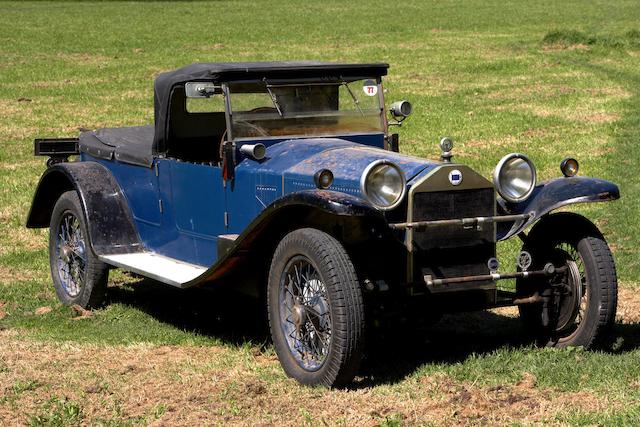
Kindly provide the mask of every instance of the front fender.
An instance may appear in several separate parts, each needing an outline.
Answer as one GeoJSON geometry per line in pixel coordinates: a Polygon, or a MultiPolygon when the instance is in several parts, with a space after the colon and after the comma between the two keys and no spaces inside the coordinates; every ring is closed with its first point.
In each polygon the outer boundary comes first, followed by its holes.
{"type": "Polygon", "coordinates": [[[236,267],[240,258],[260,247],[269,247],[273,250],[284,232],[296,227],[316,226],[299,221],[311,212],[326,214],[330,216],[362,220],[379,225],[378,230],[387,230],[385,219],[382,213],[362,199],[355,196],[328,190],[305,190],[287,194],[275,201],[262,211],[231,244],[220,251],[219,259],[200,276],[182,285],[184,288],[191,287],[216,280],[236,267]]]}
{"type": "Polygon", "coordinates": [[[263,211],[259,218],[269,215],[278,210],[288,206],[301,205],[317,208],[332,214],[342,216],[373,216],[382,218],[382,213],[361,198],[340,192],[325,190],[313,189],[315,190],[306,190],[290,193],[275,201],[263,211]]]}
{"type": "Polygon", "coordinates": [[[525,201],[518,203],[509,203],[501,199],[498,200],[498,205],[503,214],[529,214],[531,218],[511,223],[503,223],[498,226],[497,240],[504,240],[519,233],[537,221],[541,217],[554,210],[567,205],[579,203],[611,201],[619,198],[620,194],[618,186],[612,182],[596,178],[586,177],[567,177],[558,178],[542,182],[536,186],[531,196],[525,201]]]}

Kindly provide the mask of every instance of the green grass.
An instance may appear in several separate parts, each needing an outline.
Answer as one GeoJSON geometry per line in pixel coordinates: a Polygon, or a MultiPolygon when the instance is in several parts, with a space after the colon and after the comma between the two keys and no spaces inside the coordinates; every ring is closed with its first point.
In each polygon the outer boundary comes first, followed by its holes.
{"type": "MultiPolygon", "coordinates": [[[[223,302],[209,310],[206,295],[188,295],[117,274],[111,304],[87,319],[72,320],[75,314],[57,303],[48,274],[46,232],[24,230],[24,221],[45,162],[32,156],[33,137],[76,135],[79,127],[143,125],[153,122],[153,78],[157,73],[197,61],[287,60],[386,61],[392,65],[386,81],[387,102],[406,98],[414,104],[414,115],[400,128],[401,152],[436,159],[439,136],[452,136],[456,142],[455,161],[466,163],[488,177],[500,157],[512,151],[528,153],[537,166],[541,180],[558,176],[560,159],[574,155],[581,162],[581,174],[613,180],[621,186],[622,199],[616,202],[573,207],[600,225],[614,251],[621,287],[640,290],[640,178],[640,23],[637,18],[640,7],[637,1],[553,2],[479,1],[386,2],[378,1],[356,4],[341,1],[299,2],[288,0],[270,4],[255,2],[0,2],[0,300],[7,314],[0,326],[20,331],[26,338],[55,343],[88,342],[102,346],[137,344],[228,347],[241,359],[253,348],[264,346],[264,333],[252,333],[251,324],[237,330],[223,302]],[[33,314],[41,306],[53,307],[46,315],[33,314]]],[[[431,346],[413,362],[401,361],[381,374],[391,384],[372,382],[375,393],[409,393],[420,377],[441,374],[453,379],[489,387],[519,382],[526,373],[536,376],[536,388],[572,392],[589,389],[596,397],[616,400],[625,411],[572,411],[549,417],[549,421],[573,424],[635,424],[639,418],[637,324],[618,326],[619,351],[609,353],[523,349],[503,335],[484,331],[472,345],[449,351],[431,346]]],[[[54,397],[30,418],[33,424],[72,424],[84,421],[81,404],[54,397]]],[[[499,248],[506,269],[511,262],[519,243],[510,241],[499,248]]],[[[378,420],[383,425],[403,425],[402,417],[392,411],[378,420]]],[[[11,396],[27,393],[38,384],[26,382],[15,384],[11,396]]],[[[263,379],[271,384],[283,381],[282,376],[266,370],[263,379]]],[[[295,415],[298,424],[305,423],[308,412],[295,415]]],[[[518,327],[506,320],[510,333],[519,334],[518,327]]]]}

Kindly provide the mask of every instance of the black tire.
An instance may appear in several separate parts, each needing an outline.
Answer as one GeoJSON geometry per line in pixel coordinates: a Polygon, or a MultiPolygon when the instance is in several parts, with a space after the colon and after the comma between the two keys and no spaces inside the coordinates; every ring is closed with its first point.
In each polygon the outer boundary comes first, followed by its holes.
{"type": "Polygon", "coordinates": [[[606,347],[610,330],[615,320],[617,305],[617,280],[615,266],[612,254],[604,238],[594,225],[582,216],[568,213],[562,213],[548,216],[532,230],[523,249],[531,253],[534,263],[534,268],[542,268],[546,262],[553,262],[556,267],[567,266],[569,271],[561,283],[569,292],[553,295],[551,283],[547,278],[518,279],[517,284],[517,293],[521,296],[529,296],[536,291],[541,295],[551,296],[545,316],[543,303],[520,305],[519,309],[521,318],[526,331],[542,346],[562,347],[579,346],[589,349],[606,347]]]}
{"type": "Polygon", "coordinates": [[[302,384],[316,386],[341,387],[350,383],[357,372],[362,356],[364,336],[364,311],[362,295],[355,269],[344,247],[333,237],[317,229],[305,228],[288,233],[281,241],[274,252],[269,274],[267,300],[270,329],[276,353],[285,372],[302,384]],[[311,357],[305,359],[306,353],[293,350],[297,345],[304,342],[303,333],[314,330],[317,340],[307,337],[307,342],[318,342],[324,356],[311,354],[313,345],[308,346],[311,357]],[[297,275],[298,261],[303,281],[300,292],[295,290],[293,277],[287,274],[293,266],[297,275]],[[296,298],[304,300],[305,291],[311,295],[306,301],[294,302],[296,298]],[[307,262],[311,266],[304,277],[302,271],[307,262]],[[295,314],[296,307],[305,312],[301,315],[295,314]],[[328,337],[326,325],[327,316],[330,323],[328,337]],[[314,282],[316,290],[310,291],[314,282]]]}
{"type": "Polygon", "coordinates": [[[67,191],[60,196],[53,210],[50,223],[49,244],[49,251],[51,274],[58,298],[65,305],[72,305],[77,304],[84,308],[95,308],[100,306],[104,303],[106,296],[108,273],[108,266],[99,260],[94,254],[90,247],[88,229],[79,197],[75,191],[67,191]]]}

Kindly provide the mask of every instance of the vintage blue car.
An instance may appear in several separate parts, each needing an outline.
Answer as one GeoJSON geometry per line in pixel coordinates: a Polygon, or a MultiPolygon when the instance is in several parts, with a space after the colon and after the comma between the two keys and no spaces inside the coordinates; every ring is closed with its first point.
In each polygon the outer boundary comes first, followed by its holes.
{"type": "Polygon", "coordinates": [[[425,319],[446,311],[476,310],[517,304],[527,331],[542,345],[595,347],[604,343],[617,311],[617,285],[614,261],[603,236],[592,222],[577,214],[550,212],[568,204],[619,199],[619,188],[609,181],[577,176],[578,162],[570,157],[561,162],[562,177],[537,183],[535,166],[524,154],[512,153],[501,159],[489,181],[465,165],[452,162],[452,141],[443,137],[439,162],[398,154],[398,135],[389,131],[411,113],[411,104],[402,100],[385,109],[382,77],[387,74],[388,64],[350,64],[315,62],[260,62],[252,63],[197,63],[158,76],[155,82],[155,126],[86,130],[77,138],[35,140],[35,153],[51,157],[34,196],[27,227],[50,227],[49,249],[52,279],[61,302],[93,308],[104,302],[109,268],[120,268],[181,288],[219,284],[238,272],[246,277],[231,284],[265,298],[274,347],[286,373],[306,385],[344,386],[353,379],[363,354],[365,331],[370,319],[387,310],[425,319]],[[524,245],[514,265],[501,272],[496,255],[496,242],[516,235],[524,245]],[[496,287],[497,280],[517,279],[515,293],[496,287]]]}

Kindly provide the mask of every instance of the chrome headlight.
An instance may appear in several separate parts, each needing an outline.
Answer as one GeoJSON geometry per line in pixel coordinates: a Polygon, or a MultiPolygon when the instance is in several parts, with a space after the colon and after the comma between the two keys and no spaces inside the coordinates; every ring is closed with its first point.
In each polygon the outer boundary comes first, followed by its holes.
{"type": "Polygon", "coordinates": [[[522,154],[516,153],[512,153],[503,157],[498,163],[493,175],[493,182],[499,194],[505,199],[510,202],[519,202],[528,198],[534,190],[536,183],[536,170],[531,160],[522,154]]]}
{"type": "Polygon", "coordinates": [[[360,182],[362,192],[375,207],[382,210],[388,210],[397,206],[402,200],[406,191],[406,180],[403,173],[397,165],[387,160],[377,160],[367,166],[362,175],[360,182]]]}

